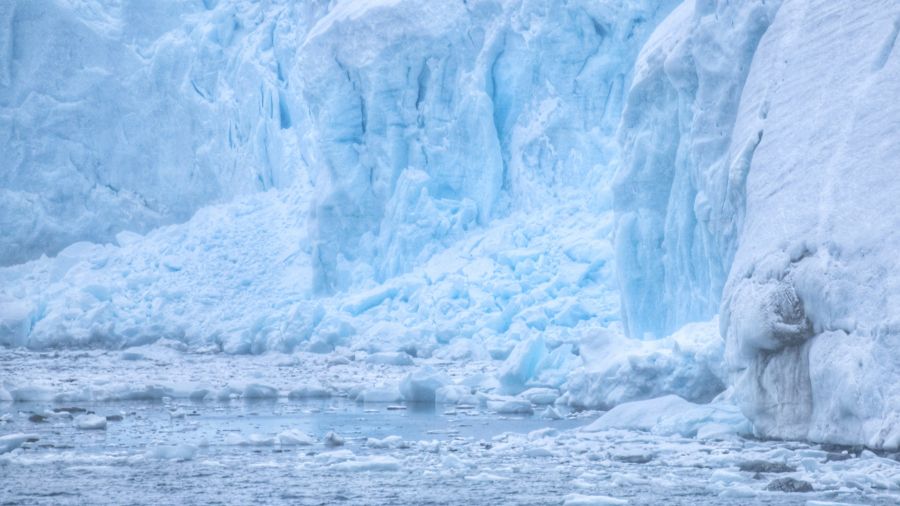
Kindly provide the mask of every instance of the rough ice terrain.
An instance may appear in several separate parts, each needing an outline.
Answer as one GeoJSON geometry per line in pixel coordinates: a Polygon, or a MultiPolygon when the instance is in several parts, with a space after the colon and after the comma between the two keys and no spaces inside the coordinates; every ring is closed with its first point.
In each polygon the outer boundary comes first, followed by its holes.
{"type": "Polygon", "coordinates": [[[900,5],[891,0],[549,0],[268,0],[139,1],[15,0],[0,4],[0,335],[0,449],[1,493],[15,502],[121,502],[117,481],[182,475],[172,497],[199,503],[214,480],[234,481],[252,467],[254,484],[291,483],[282,490],[247,485],[225,502],[282,501],[416,502],[433,485],[434,502],[498,501],[518,493],[522,504],[722,503],[894,503],[898,500],[900,433],[899,213],[900,161],[900,5]],[[28,479],[36,468],[46,469],[54,490],[37,490],[28,479]],[[458,428],[471,415],[484,431],[458,428]]]}

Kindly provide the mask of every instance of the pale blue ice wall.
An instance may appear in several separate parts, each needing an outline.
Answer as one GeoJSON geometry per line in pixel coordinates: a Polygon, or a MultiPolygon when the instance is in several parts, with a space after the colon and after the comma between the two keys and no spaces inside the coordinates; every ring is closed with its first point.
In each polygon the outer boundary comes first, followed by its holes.
{"type": "Polygon", "coordinates": [[[761,436],[806,439],[893,449],[900,447],[900,288],[900,214],[896,208],[900,197],[900,50],[900,4],[893,0],[842,2],[830,0],[742,1],[687,0],[659,26],[640,54],[622,123],[623,163],[616,184],[617,258],[624,310],[632,336],[663,335],[682,324],[718,313],[734,398],[761,436]]]}
{"type": "Polygon", "coordinates": [[[743,214],[744,180],[758,137],[736,156],[729,153],[741,95],[758,43],[778,11],[780,1],[721,2],[686,0],[659,27],[642,50],[620,128],[623,161],[614,185],[616,220],[616,256],[623,301],[623,316],[632,337],[663,337],[689,322],[707,320],[718,313],[722,292],[734,255],[743,214]]]}
{"type": "Polygon", "coordinates": [[[638,1],[574,1],[364,2],[351,0],[343,3],[311,30],[291,75],[304,89],[304,156],[312,168],[317,197],[312,234],[316,239],[317,289],[326,292],[345,287],[361,273],[347,270],[354,259],[368,259],[374,280],[384,280],[423,260],[465,231],[515,207],[534,205],[578,189],[578,198],[596,198],[619,150],[614,138],[635,57],[645,38],[676,2],[638,1]]]}
{"type": "Polygon", "coordinates": [[[46,253],[53,254],[76,240],[109,241],[122,228],[143,232],[161,224],[186,219],[201,206],[240,194],[288,184],[297,173],[300,163],[284,97],[291,90],[281,71],[295,59],[297,42],[316,19],[324,14],[328,2],[318,0],[249,2],[234,0],[161,0],[143,1],[7,0],[0,3],[0,235],[0,265],[20,262],[46,253]]]}

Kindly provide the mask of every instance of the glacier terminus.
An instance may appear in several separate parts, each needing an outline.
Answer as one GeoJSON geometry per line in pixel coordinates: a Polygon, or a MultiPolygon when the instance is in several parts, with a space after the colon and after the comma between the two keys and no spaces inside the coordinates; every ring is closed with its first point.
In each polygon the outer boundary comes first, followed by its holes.
{"type": "Polygon", "coordinates": [[[3,0],[0,11],[0,504],[898,504],[900,494],[900,2],[882,0],[3,0]]]}

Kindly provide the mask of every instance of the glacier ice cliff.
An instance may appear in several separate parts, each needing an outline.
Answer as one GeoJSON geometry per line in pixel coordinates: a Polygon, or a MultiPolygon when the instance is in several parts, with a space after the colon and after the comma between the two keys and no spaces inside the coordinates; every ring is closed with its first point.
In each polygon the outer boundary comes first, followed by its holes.
{"type": "MultiPolygon", "coordinates": [[[[900,446],[900,373],[897,272],[900,104],[897,49],[900,10],[895,2],[652,0],[466,0],[462,1],[380,0],[142,2],[39,0],[7,2],[0,7],[0,138],[6,149],[0,168],[0,290],[0,344],[33,349],[139,346],[162,339],[230,354],[357,349],[379,359],[495,360],[500,365],[492,384],[506,395],[562,392],[559,402],[592,409],[672,394],[703,403],[726,391],[761,435],[893,448],[900,446]]],[[[452,398],[458,385],[443,385],[433,395],[452,398]]]]}
{"type": "Polygon", "coordinates": [[[14,132],[27,126],[36,132],[10,144],[21,153],[41,151],[49,166],[24,156],[4,165],[5,220],[12,232],[2,237],[7,263],[44,253],[55,256],[12,266],[0,272],[0,343],[37,349],[65,346],[133,346],[165,338],[242,354],[301,348],[324,351],[342,346],[387,346],[430,355],[440,344],[449,355],[505,357],[517,344],[541,332],[551,349],[567,343],[541,371],[559,371],[576,354],[582,328],[618,325],[618,297],[612,275],[610,168],[619,151],[614,139],[634,60],[644,41],[676,2],[372,1],[250,3],[236,0],[186,4],[158,11],[143,3],[16,2],[3,11],[16,28],[4,92],[14,132]],[[80,37],[95,37],[122,54],[78,56],[70,68],[37,67],[53,81],[24,72],[22,61],[67,61],[61,54],[44,51],[80,37]],[[43,108],[66,118],[50,129],[15,100],[72,93],[72,106],[43,108]],[[83,152],[96,159],[87,179],[81,165],[68,163],[71,152],[83,152]],[[104,201],[94,191],[110,187],[127,189],[104,201]],[[72,73],[78,86],[66,86],[59,76],[72,73]],[[19,59],[23,47],[45,56],[19,59]],[[145,204],[132,208],[128,195],[140,195],[145,204]],[[156,122],[171,120],[173,130],[155,128],[156,122]],[[191,216],[189,222],[146,230],[191,216]],[[58,141],[77,137],[80,149],[58,141]],[[85,185],[56,183],[71,176],[85,185]],[[185,160],[153,158],[171,152],[185,160]]]}
{"type": "Polygon", "coordinates": [[[894,1],[855,3],[819,1],[715,3],[697,0],[684,2],[658,29],[641,52],[622,122],[623,164],[616,178],[616,249],[624,315],[632,335],[665,335],[685,323],[718,313],[735,397],[760,435],[896,448],[900,442],[898,379],[897,272],[898,216],[894,204],[900,194],[897,133],[900,129],[900,60],[894,47],[900,27],[900,10],[894,1]]]}
{"type": "MultiPolygon", "coordinates": [[[[346,2],[321,19],[310,31],[292,74],[302,88],[308,137],[305,152],[317,190],[312,221],[316,291],[324,293],[345,289],[354,282],[345,264],[365,258],[375,280],[382,281],[409,268],[460,237],[463,232],[514,210],[537,206],[572,189],[583,189],[585,180],[599,188],[618,149],[610,140],[620,116],[631,65],[641,42],[674,2],[399,2],[388,9],[378,2],[346,2]],[[390,37],[385,37],[384,26],[390,26],[390,37]]],[[[595,207],[608,209],[608,203],[599,202],[595,207]]]]}
{"type": "Polygon", "coordinates": [[[85,2],[64,0],[6,1],[0,8],[0,141],[5,149],[0,169],[0,265],[8,265],[55,253],[74,241],[85,240],[108,242],[122,229],[144,233],[161,224],[186,221],[199,207],[251,192],[284,186],[303,174],[296,137],[290,130],[289,88],[281,69],[290,65],[298,42],[312,23],[325,13],[326,1],[260,3],[210,0],[186,2],[85,2]]]}

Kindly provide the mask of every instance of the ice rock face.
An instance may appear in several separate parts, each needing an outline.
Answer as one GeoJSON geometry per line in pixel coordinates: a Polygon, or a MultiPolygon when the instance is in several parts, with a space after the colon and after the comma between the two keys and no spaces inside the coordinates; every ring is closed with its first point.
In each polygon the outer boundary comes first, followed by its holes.
{"type": "Polygon", "coordinates": [[[743,183],[754,143],[748,144],[749,152],[730,153],[731,135],[737,117],[742,88],[759,42],[778,9],[780,1],[719,2],[686,0],[662,22],[640,52],[619,131],[623,162],[615,177],[616,247],[619,283],[623,298],[623,312],[631,337],[664,337],[688,322],[708,320],[718,312],[720,298],[733,256],[743,208],[743,183]]]}
{"type": "Polygon", "coordinates": [[[887,1],[867,3],[863,9],[851,4],[811,1],[785,3],[761,42],[745,86],[730,156],[741,157],[741,147],[758,138],[746,178],[746,211],[739,244],[723,298],[722,324],[744,408],[761,434],[896,448],[900,445],[900,320],[896,307],[900,297],[900,215],[895,207],[900,191],[900,146],[896,141],[900,125],[900,105],[893,97],[900,96],[900,54],[895,47],[900,23],[900,5],[887,1]],[[768,309],[749,326],[747,320],[760,306],[768,309]],[[795,48],[786,56],[785,45],[795,48]]]}
{"type": "Polygon", "coordinates": [[[290,67],[298,42],[311,24],[326,12],[327,1],[251,3],[237,0],[176,2],[36,0],[10,0],[0,5],[0,144],[5,148],[0,170],[0,265],[14,264],[45,254],[52,255],[78,239],[107,243],[122,229],[143,233],[162,224],[187,220],[201,206],[243,194],[285,185],[304,173],[292,124],[290,86],[281,69],[290,67]]]}
{"type": "Polygon", "coordinates": [[[353,261],[365,259],[369,275],[380,281],[403,272],[442,249],[470,229],[516,207],[542,202],[547,198],[608,176],[607,164],[618,151],[611,139],[617,124],[633,59],[644,37],[675,2],[546,2],[514,1],[432,2],[400,0],[389,2],[344,1],[312,28],[300,49],[291,77],[302,89],[306,110],[303,158],[309,162],[317,191],[311,228],[315,244],[315,289],[325,293],[347,288],[354,281],[353,261]]]}
{"type": "Polygon", "coordinates": [[[900,58],[895,47],[900,24],[900,5],[882,0],[861,5],[823,0],[789,2],[684,2],[657,30],[641,53],[621,126],[623,165],[617,177],[617,256],[625,313],[632,336],[663,335],[687,321],[704,319],[717,311],[721,295],[720,326],[726,341],[725,357],[735,386],[734,395],[760,435],[892,448],[900,445],[900,329],[896,313],[900,283],[896,251],[900,241],[900,218],[895,207],[900,188],[897,176],[900,147],[895,141],[900,121],[900,58]]]}

